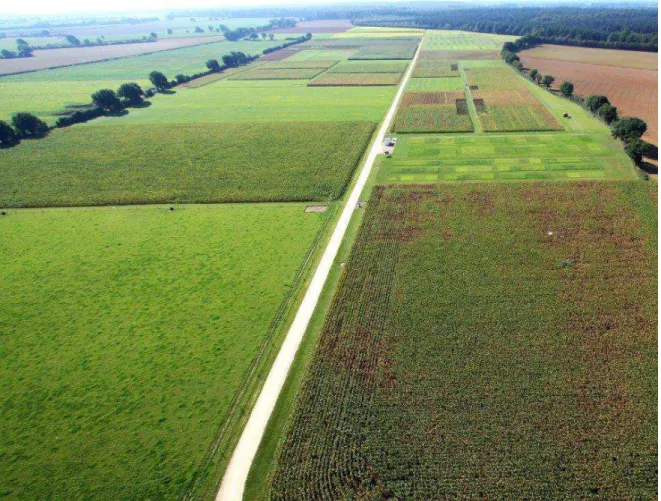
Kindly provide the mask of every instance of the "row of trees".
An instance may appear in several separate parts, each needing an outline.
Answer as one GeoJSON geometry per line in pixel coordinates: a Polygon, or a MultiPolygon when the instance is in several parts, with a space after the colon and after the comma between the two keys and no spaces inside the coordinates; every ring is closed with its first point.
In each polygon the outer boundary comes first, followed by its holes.
{"type": "MultiPolygon", "coordinates": [[[[111,89],[100,89],[91,95],[92,105],[89,109],[76,111],[70,115],[57,118],[56,127],[66,127],[74,124],[88,121],[105,115],[118,113],[129,107],[141,106],[144,102],[145,97],[152,97],[155,92],[151,89],[144,90],[136,83],[123,83],[116,92],[111,89]]],[[[171,82],[163,72],[157,71],[149,72],[149,80],[157,92],[163,92],[171,88],[194,79],[214,73],[218,73],[227,69],[247,64],[259,57],[241,52],[233,52],[222,56],[222,64],[216,59],[210,59],[205,63],[208,71],[195,74],[190,76],[179,74],[171,82]]],[[[12,146],[18,144],[22,138],[33,138],[45,136],[50,129],[46,123],[34,115],[28,112],[21,112],[14,115],[10,124],[5,121],[0,121],[0,146],[12,146]]],[[[285,47],[311,39],[313,35],[309,33],[279,47],[264,50],[264,54],[285,47]]]]}
{"type": "MultiPolygon", "coordinates": [[[[574,83],[565,80],[559,87],[560,94],[569,99],[581,105],[594,115],[602,120],[611,127],[611,133],[613,137],[622,140],[625,146],[625,153],[639,166],[645,156],[654,156],[655,147],[641,139],[647,129],[647,123],[640,118],[634,117],[619,118],[616,107],[611,104],[607,96],[603,95],[591,95],[585,98],[574,94],[574,83]]],[[[524,48],[529,48],[537,42],[531,37],[523,37],[515,42],[506,42],[500,54],[506,62],[532,81],[549,89],[556,79],[551,75],[543,75],[536,69],[525,70],[516,52],[524,48]]]]}

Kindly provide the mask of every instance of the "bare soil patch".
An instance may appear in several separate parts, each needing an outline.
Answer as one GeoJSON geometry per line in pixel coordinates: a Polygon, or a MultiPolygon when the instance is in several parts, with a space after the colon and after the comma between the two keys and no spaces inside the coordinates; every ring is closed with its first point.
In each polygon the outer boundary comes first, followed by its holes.
{"type": "Polygon", "coordinates": [[[602,94],[607,96],[613,105],[617,107],[620,116],[638,116],[648,123],[648,130],[644,139],[658,146],[658,71],[649,70],[545,59],[538,59],[529,56],[530,51],[520,53],[523,64],[529,68],[535,68],[545,74],[552,74],[555,78],[556,89],[564,80],[573,82],[575,86],[574,92],[579,95],[602,94]]]}
{"type": "Polygon", "coordinates": [[[205,44],[224,40],[224,36],[210,37],[165,39],[154,42],[88,47],[54,49],[34,51],[34,56],[28,58],[0,59],[0,75],[4,75],[93,62],[152,53],[167,50],[205,44]]]}
{"type": "Polygon", "coordinates": [[[645,52],[592,48],[575,47],[555,45],[542,45],[526,51],[522,55],[533,58],[540,59],[547,59],[595,64],[601,65],[642,69],[649,69],[654,70],[658,69],[658,53],[652,52],[645,52]]]}

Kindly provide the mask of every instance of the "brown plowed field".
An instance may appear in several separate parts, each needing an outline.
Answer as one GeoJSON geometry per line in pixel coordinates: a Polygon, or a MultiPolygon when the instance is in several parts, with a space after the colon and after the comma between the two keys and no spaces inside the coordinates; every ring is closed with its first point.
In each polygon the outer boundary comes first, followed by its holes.
{"type": "Polygon", "coordinates": [[[338,19],[336,20],[318,20],[314,21],[298,22],[296,27],[290,28],[285,28],[273,30],[269,30],[269,32],[276,33],[325,33],[341,33],[347,31],[353,27],[349,19],[338,19]]]}
{"type": "Polygon", "coordinates": [[[545,44],[526,51],[525,54],[532,58],[541,59],[549,59],[612,66],[654,70],[658,68],[658,53],[608,49],[576,47],[545,44]]]}
{"type": "Polygon", "coordinates": [[[157,52],[161,51],[210,43],[224,40],[224,36],[180,38],[176,39],[163,39],[153,42],[101,46],[38,50],[34,51],[34,56],[28,58],[0,59],[0,75],[10,74],[85,63],[157,52]]]}
{"type": "Polygon", "coordinates": [[[585,97],[592,94],[605,94],[617,108],[620,116],[636,116],[646,121],[648,125],[648,130],[644,139],[658,146],[658,71],[639,69],[547,59],[541,59],[530,57],[528,51],[518,53],[525,67],[538,69],[543,74],[554,75],[556,88],[565,80],[573,82],[575,86],[575,93],[585,97]]]}

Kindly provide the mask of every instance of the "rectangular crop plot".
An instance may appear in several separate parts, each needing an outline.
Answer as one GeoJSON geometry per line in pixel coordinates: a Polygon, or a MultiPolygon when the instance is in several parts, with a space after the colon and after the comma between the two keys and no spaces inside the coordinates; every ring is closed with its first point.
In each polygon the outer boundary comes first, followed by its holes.
{"type": "Polygon", "coordinates": [[[457,100],[462,99],[465,101],[465,95],[461,90],[456,92],[406,92],[402,97],[400,107],[420,105],[447,104],[454,104],[457,100]]]}
{"type": "Polygon", "coordinates": [[[293,80],[300,79],[311,79],[323,72],[326,68],[310,68],[288,69],[264,69],[260,67],[256,69],[240,73],[229,77],[229,80],[284,80],[289,79],[293,80]]]}
{"type": "Polygon", "coordinates": [[[286,59],[277,61],[269,62],[261,67],[262,70],[289,69],[311,69],[315,68],[327,69],[339,62],[336,60],[311,60],[299,61],[286,59]]]}
{"type": "Polygon", "coordinates": [[[405,61],[371,60],[365,61],[344,61],[336,65],[329,69],[329,73],[404,73],[407,68],[409,63],[405,61]]]}
{"type": "Polygon", "coordinates": [[[657,494],[657,229],[656,184],[629,182],[470,184],[447,186],[376,186],[295,404],[269,476],[268,499],[327,500],[389,497],[403,499],[587,499],[596,495],[605,499],[654,499],[657,494]]]}
{"type": "Polygon", "coordinates": [[[352,60],[361,59],[372,60],[385,59],[383,60],[394,59],[403,59],[408,60],[413,58],[418,42],[417,40],[412,40],[405,42],[398,41],[391,41],[387,44],[372,44],[366,45],[361,48],[348,59],[352,60]]]}
{"type": "Polygon", "coordinates": [[[450,136],[442,134],[421,137],[404,135],[400,138],[392,158],[384,159],[379,173],[378,182],[383,183],[414,182],[440,182],[473,181],[487,178],[494,181],[531,180],[552,179],[557,180],[580,179],[633,179],[634,173],[628,158],[618,145],[614,144],[607,135],[558,133],[538,134],[474,134],[450,136]]]}
{"type": "Polygon", "coordinates": [[[450,61],[473,60],[492,60],[500,62],[500,50],[494,51],[466,51],[454,50],[450,51],[434,50],[425,50],[423,49],[420,54],[419,58],[423,61],[450,61]]]}
{"type": "Polygon", "coordinates": [[[425,61],[419,59],[413,71],[412,76],[414,78],[454,77],[459,77],[458,68],[456,64],[453,65],[445,61],[425,61]]]}
{"type": "Polygon", "coordinates": [[[332,200],[342,195],[371,136],[375,126],[372,122],[255,122],[251,123],[158,124],[120,126],[72,127],[53,131],[47,138],[37,141],[25,141],[18,146],[2,152],[4,166],[0,170],[0,206],[47,206],[154,203],[177,202],[315,201],[332,200]],[[110,149],[106,145],[122,145],[110,149]]]}
{"type": "Polygon", "coordinates": [[[0,491],[16,499],[143,499],[176,500],[190,495],[191,477],[208,478],[212,490],[219,474],[217,449],[232,441],[232,434],[221,434],[221,429],[237,414],[231,409],[261,348],[276,342],[272,329],[278,328],[282,311],[301,282],[300,269],[331,214],[305,214],[306,204],[179,205],[173,212],[166,206],[31,210],[9,210],[9,216],[0,218],[2,255],[12,255],[0,268],[5,303],[0,310],[2,334],[0,449],[0,491]]]}
{"type": "Polygon", "coordinates": [[[318,86],[397,86],[403,76],[399,73],[334,73],[326,72],[313,80],[307,85],[311,87],[318,86]]]}

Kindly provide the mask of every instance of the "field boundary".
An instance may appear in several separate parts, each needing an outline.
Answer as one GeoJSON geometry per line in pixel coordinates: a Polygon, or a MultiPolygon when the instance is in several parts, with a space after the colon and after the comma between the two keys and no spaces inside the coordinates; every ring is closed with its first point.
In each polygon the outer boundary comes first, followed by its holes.
{"type": "Polygon", "coordinates": [[[319,299],[350,222],[357,203],[368,179],[377,156],[382,151],[381,139],[387,132],[414,66],[420,52],[421,43],[418,43],[413,60],[399,85],[398,91],[384,119],[356,183],[343,209],[340,217],[312,279],[297,313],[253,409],[228,466],[215,501],[236,501],[242,499],[246,481],[254,458],[257,452],[270,417],[276,404],[296,354],[319,299]]]}

